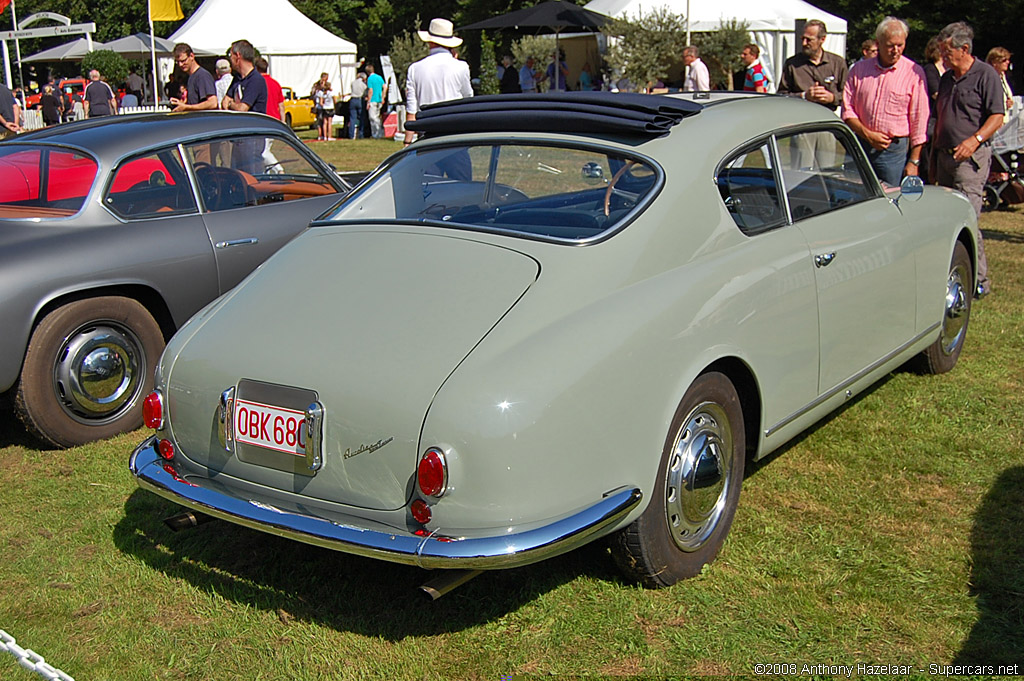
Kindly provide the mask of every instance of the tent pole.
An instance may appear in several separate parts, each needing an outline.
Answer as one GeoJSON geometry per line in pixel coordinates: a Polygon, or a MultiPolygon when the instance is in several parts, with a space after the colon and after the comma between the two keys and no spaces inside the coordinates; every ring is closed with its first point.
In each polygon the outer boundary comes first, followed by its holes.
{"type": "Polygon", "coordinates": [[[154,23],[152,17],[152,11],[151,4],[152,0],[147,0],[151,45],[150,44],[153,83],[152,94],[154,108],[159,104],[158,92],[159,92],[156,60],[155,53],[155,36],[154,23]]]}

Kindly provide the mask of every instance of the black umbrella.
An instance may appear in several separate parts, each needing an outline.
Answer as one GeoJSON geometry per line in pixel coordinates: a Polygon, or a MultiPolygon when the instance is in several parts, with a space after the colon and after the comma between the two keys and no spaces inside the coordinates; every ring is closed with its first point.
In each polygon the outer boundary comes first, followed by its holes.
{"type": "Polygon", "coordinates": [[[533,6],[514,11],[461,27],[459,29],[495,29],[510,28],[518,30],[526,28],[546,28],[555,34],[555,54],[558,55],[558,36],[560,32],[599,32],[601,27],[610,20],[608,16],[588,10],[565,0],[550,0],[533,6]]]}
{"type": "Polygon", "coordinates": [[[597,32],[610,18],[605,15],[588,10],[565,0],[550,0],[539,4],[497,16],[465,26],[460,29],[547,28],[557,34],[562,31],[581,32],[597,32]]]}

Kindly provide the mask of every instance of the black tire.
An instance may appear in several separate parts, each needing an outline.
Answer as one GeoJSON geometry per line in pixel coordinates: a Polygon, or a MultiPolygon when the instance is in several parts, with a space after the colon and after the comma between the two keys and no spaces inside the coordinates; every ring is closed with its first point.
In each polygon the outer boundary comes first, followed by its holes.
{"type": "Polygon", "coordinates": [[[738,394],[730,380],[719,372],[708,372],[698,377],[686,392],[677,410],[666,440],[652,497],[646,509],[638,519],[612,537],[612,553],[619,567],[627,577],[651,588],[671,586],[680,580],[698,575],[703,567],[715,559],[730,529],[740,494],[745,464],[745,436],[743,414],[738,394]]]}
{"type": "Polygon", "coordinates": [[[292,117],[290,113],[286,113],[285,116],[285,121],[284,121],[289,128],[293,127],[292,126],[292,117]]]}
{"type": "Polygon", "coordinates": [[[100,297],[69,303],[47,314],[32,332],[15,397],[15,410],[29,431],[47,443],[60,447],[70,447],[133,430],[141,425],[143,398],[152,390],[155,365],[165,343],[160,327],[149,312],[137,301],[121,297],[100,297]]]}
{"type": "Polygon", "coordinates": [[[954,248],[948,277],[942,322],[938,337],[920,356],[920,367],[923,372],[933,374],[947,373],[956,365],[966,337],[974,292],[974,278],[971,258],[962,242],[957,242],[954,248]]]}

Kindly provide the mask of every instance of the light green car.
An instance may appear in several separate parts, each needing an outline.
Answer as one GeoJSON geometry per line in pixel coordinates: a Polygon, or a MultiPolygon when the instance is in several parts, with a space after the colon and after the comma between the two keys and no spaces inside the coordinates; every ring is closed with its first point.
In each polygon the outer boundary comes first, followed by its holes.
{"type": "Polygon", "coordinates": [[[975,282],[976,216],[963,195],[908,179],[901,188],[882,189],[851,131],[825,108],[787,97],[724,95],[701,99],[602,93],[482,97],[428,108],[414,125],[427,136],[386,161],[366,182],[230,292],[195,316],[167,345],[146,407],[146,421],[156,433],[133,452],[129,466],[141,486],[189,508],[187,523],[210,516],[336,550],[431,568],[482,570],[530,564],[610,534],[615,559],[629,577],[654,588],[697,574],[718,552],[732,524],[747,460],[762,458],[910,359],[931,373],[951,370],[964,345],[975,282]]]}

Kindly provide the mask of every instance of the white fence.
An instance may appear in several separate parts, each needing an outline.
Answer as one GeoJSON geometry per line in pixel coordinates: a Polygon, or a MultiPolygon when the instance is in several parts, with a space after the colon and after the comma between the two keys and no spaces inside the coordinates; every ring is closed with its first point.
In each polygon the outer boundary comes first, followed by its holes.
{"type": "MultiPolygon", "coordinates": [[[[22,111],[22,129],[27,131],[39,129],[45,127],[40,109],[31,109],[22,111]]],[[[125,107],[118,110],[117,115],[127,115],[160,112],[170,112],[169,108],[165,106],[150,106],[125,107]]],[[[73,103],[73,112],[69,120],[79,120],[85,118],[84,109],[80,102],[73,103]]]]}

